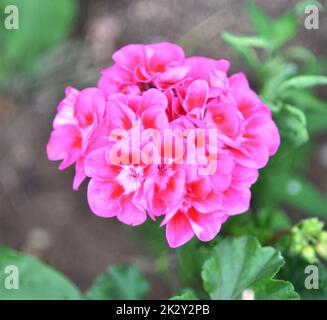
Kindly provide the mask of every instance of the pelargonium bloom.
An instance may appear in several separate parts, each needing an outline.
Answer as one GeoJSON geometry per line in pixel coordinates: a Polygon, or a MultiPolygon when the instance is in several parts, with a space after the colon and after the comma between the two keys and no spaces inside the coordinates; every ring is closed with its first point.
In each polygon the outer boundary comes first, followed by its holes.
{"type": "Polygon", "coordinates": [[[165,227],[168,244],[172,247],[182,246],[194,236],[203,241],[209,241],[217,235],[223,223],[230,217],[248,211],[251,198],[250,188],[258,178],[259,170],[267,164],[269,157],[275,154],[280,144],[279,133],[269,109],[251,89],[245,75],[240,72],[231,76],[227,74],[230,63],[224,59],[216,60],[204,57],[185,57],[183,49],[175,44],[163,42],[155,44],[134,44],[125,46],[113,54],[114,64],[103,71],[97,88],[90,88],[80,91],[70,88],[66,89],[66,98],[60,103],[47,149],[49,160],[61,160],[60,170],[76,163],[75,190],[86,176],[90,178],[88,189],[88,202],[91,209],[96,215],[103,217],[115,217],[123,223],[134,226],[142,224],[149,218],[161,221],[160,226],[165,227]]]}
{"type": "Polygon", "coordinates": [[[53,122],[53,129],[47,147],[47,153],[49,160],[62,160],[59,169],[62,170],[75,163],[75,168],[76,172],[72,189],[76,190],[86,177],[84,170],[84,161],[86,156],[90,150],[94,149],[107,142],[99,133],[101,129],[101,123],[104,117],[105,107],[105,99],[103,94],[98,88],[89,88],[79,91],[71,87],[67,87],[66,92],[66,97],[62,100],[58,106],[57,113],[53,122]]]}

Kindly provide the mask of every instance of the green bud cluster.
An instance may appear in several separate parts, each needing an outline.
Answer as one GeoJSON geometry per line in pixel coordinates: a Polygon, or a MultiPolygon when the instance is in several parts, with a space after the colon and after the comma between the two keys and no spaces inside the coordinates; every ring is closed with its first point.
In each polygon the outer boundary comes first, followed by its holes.
{"type": "Polygon", "coordinates": [[[303,220],[291,229],[291,239],[290,252],[301,256],[310,263],[314,263],[319,261],[319,257],[322,259],[327,260],[327,231],[323,231],[324,223],[315,218],[303,220]]]}

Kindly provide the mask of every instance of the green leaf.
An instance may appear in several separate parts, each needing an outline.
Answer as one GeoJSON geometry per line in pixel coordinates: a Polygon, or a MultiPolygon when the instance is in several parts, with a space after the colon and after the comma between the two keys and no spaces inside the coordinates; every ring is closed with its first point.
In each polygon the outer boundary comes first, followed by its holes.
{"type": "Polygon", "coordinates": [[[271,239],[278,231],[287,229],[291,227],[291,223],[286,213],[285,213],[279,209],[267,208],[262,209],[258,209],[255,213],[250,211],[245,214],[239,216],[231,217],[224,225],[223,231],[227,229],[228,235],[237,236],[243,236],[247,235],[254,236],[262,243],[266,242],[266,241],[271,239]]]}
{"type": "Polygon", "coordinates": [[[327,110],[325,110],[321,112],[316,112],[308,113],[307,118],[308,125],[308,129],[311,134],[317,134],[327,130],[327,110]]]}
{"type": "Polygon", "coordinates": [[[307,126],[306,117],[303,111],[296,107],[291,105],[284,105],[282,110],[277,117],[278,127],[283,138],[287,138],[289,142],[290,142],[296,147],[297,147],[305,143],[309,140],[309,135],[307,130],[307,126]]]}
{"type": "Polygon", "coordinates": [[[147,293],[149,289],[149,284],[145,278],[143,274],[139,268],[135,266],[124,264],[126,265],[122,265],[110,267],[102,274],[98,276],[95,282],[89,290],[87,291],[86,296],[88,299],[95,300],[136,300],[143,299],[147,293]]]}
{"type": "Polygon", "coordinates": [[[291,227],[291,222],[287,214],[280,210],[276,209],[262,209],[257,212],[254,218],[255,234],[259,241],[263,242],[269,240],[276,232],[287,229],[291,227]]]}
{"type": "Polygon", "coordinates": [[[300,75],[291,78],[284,82],[279,88],[279,93],[282,93],[288,90],[293,89],[303,89],[313,87],[320,85],[327,85],[327,77],[319,75],[300,75]]]}
{"type": "Polygon", "coordinates": [[[294,290],[294,286],[289,282],[281,280],[273,280],[269,279],[260,282],[252,287],[255,292],[255,299],[258,300],[298,300],[299,296],[294,290]]]}
{"type": "Polygon", "coordinates": [[[316,63],[316,58],[314,54],[309,50],[307,48],[294,46],[287,48],[287,49],[285,53],[286,57],[292,60],[299,60],[305,62],[303,63],[310,67],[316,63]]]}
{"type": "Polygon", "coordinates": [[[302,110],[306,112],[307,122],[308,131],[313,134],[318,133],[327,129],[327,102],[323,101],[318,98],[309,90],[303,90],[301,91],[297,91],[294,95],[292,91],[287,98],[292,104],[297,106],[301,108],[302,110]]]}
{"type": "Polygon", "coordinates": [[[199,242],[194,239],[194,240],[179,248],[178,247],[177,254],[178,262],[180,273],[181,281],[184,286],[197,287],[201,287],[201,280],[198,275],[199,275],[202,269],[203,264],[208,258],[210,253],[210,249],[202,245],[199,245],[199,242]]]}
{"type": "Polygon", "coordinates": [[[267,40],[271,49],[276,49],[288,40],[295,36],[296,31],[297,19],[296,14],[292,11],[285,14],[280,18],[276,20],[271,19],[265,12],[251,1],[252,2],[247,2],[246,7],[249,16],[253,27],[256,33],[262,37],[267,40]]]}
{"type": "MultiPolygon", "coordinates": [[[[258,65],[259,60],[254,49],[248,45],[240,45],[237,40],[238,37],[232,35],[228,33],[223,33],[222,36],[223,40],[228,43],[235,52],[239,54],[244,61],[249,65],[254,68],[258,65]]],[[[259,42],[260,43],[261,39],[259,42]]]]}
{"type": "Polygon", "coordinates": [[[0,299],[18,299],[45,300],[54,299],[58,300],[75,299],[81,299],[80,293],[76,286],[72,283],[64,276],[57,271],[46,265],[37,259],[15,251],[3,246],[0,246],[0,299]],[[13,265],[17,267],[19,272],[19,289],[13,289],[9,290],[4,288],[4,282],[8,274],[3,273],[7,265],[13,265]]]}
{"type": "Polygon", "coordinates": [[[274,22],[273,27],[272,38],[271,36],[275,48],[279,47],[289,40],[295,36],[296,32],[297,21],[297,17],[295,13],[291,12],[284,14],[281,18],[280,18],[274,22]]]}
{"type": "Polygon", "coordinates": [[[263,10],[252,1],[247,1],[246,4],[246,9],[250,19],[253,28],[256,33],[261,36],[267,39],[271,36],[271,27],[273,22],[271,18],[268,16],[266,14],[263,10]]]}
{"type": "Polygon", "coordinates": [[[282,83],[288,78],[293,75],[294,75],[297,70],[297,68],[294,64],[290,63],[285,63],[279,59],[271,60],[267,64],[263,64],[262,67],[264,67],[262,78],[263,86],[260,94],[264,99],[269,100],[274,100],[277,94],[277,90],[282,83]]]}
{"type": "Polygon", "coordinates": [[[238,36],[231,34],[227,32],[223,32],[222,35],[223,39],[228,43],[237,46],[252,47],[259,48],[263,48],[267,46],[268,42],[263,38],[255,36],[238,36]]]}
{"type": "MultiPolygon", "coordinates": [[[[255,238],[249,237],[243,237],[239,238],[228,238],[221,241],[214,249],[212,253],[211,258],[206,261],[203,267],[202,276],[204,283],[204,287],[212,299],[223,300],[236,299],[240,299],[243,291],[246,289],[253,289],[258,296],[262,299],[266,298],[263,292],[267,292],[267,298],[277,295],[276,290],[280,291],[280,287],[271,282],[273,278],[282,266],[284,262],[280,252],[271,247],[261,247],[259,243],[255,238]]],[[[289,291],[286,289],[287,295],[278,297],[285,299],[289,298],[289,291]]]]}
{"type": "Polygon", "coordinates": [[[291,91],[287,99],[292,102],[292,104],[297,106],[308,113],[315,112],[320,113],[318,112],[323,112],[327,110],[327,104],[326,102],[321,100],[313,94],[312,90],[308,89],[309,90],[303,90],[295,92],[291,91]]]}
{"type": "Polygon", "coordinates": [[[270,207],[283,205],[287,204],[299,210],[304,214],[309,214],[319,216],[323,218],[327,218],[327,199],[314,185],[301,176],[300,172],[305,170],[309,164],[310,156],[315,148],[313,144],[311,143],[292,150],[288,144],[282,144],[280,152],[275,161],[271,163],[269,168],[261,173],[260,178],[254,187],[254,196],[257,206],[264,207],[270,207]]]}
{"type": "Polygon", "coordinates": [[[181,294],[171,297],[170,300],[199,300],[197,296],[195,294],[193,290],[189,289],[185,289],[181,294]]]}

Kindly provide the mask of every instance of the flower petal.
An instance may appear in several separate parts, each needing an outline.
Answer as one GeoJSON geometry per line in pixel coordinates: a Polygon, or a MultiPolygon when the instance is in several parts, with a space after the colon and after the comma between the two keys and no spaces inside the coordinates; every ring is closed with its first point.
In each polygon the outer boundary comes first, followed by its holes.
{"type": "Polygon", "coordinates": [[[87,192],[88,202],[91,210],[97,215],[101,217],[112,217],[116,216],[120,209],[118,201],[119,196],[120,197],[124,190],[118,183],[114,182],[103,181],[99,181],[93,178],[92,178],[89,183],[87,192]]]}
{"type": "Polygon", "coordinates": [[[128,225],[135,226],[139,225],[144,223],[146,219],[146,213],[145,209],[142,210],[133,204],[133,193],[131,193],[127,195],[123,194],[120,198],[119,200],[120,210],[117,215],[118,220],[128,225]]]}
{"type": "Polygon", "coordinates": [[[184,107],[187,111],[191,111],[196,108],[202,108],[205,104],[207,102],[209,90],[209,87],[207,82],[203,80],[194,80],[190,85],[187,90],[186,96],[183,105],[184,107]]]}
{"type": "Polygon", "coordinates": [[[217,235],[220,230],[221,226],[223,222],[219,215],[215,212],[211,213],[205,213],[207,214],[197,212],[194,208],[190,208],[187,212],[187,216],[189,220],[190,224],[196,235],[201,241],[209,241],[213,239],[217,235]]]}
{"type": "Polygon", "coordinates": [[[179,211],[167,222],[166,229],[166,236],[168,243],[170,247],[175,248],[180,246],[191,240],[194,235],[194,232],[187,217],[180,211],[179,211]]]}

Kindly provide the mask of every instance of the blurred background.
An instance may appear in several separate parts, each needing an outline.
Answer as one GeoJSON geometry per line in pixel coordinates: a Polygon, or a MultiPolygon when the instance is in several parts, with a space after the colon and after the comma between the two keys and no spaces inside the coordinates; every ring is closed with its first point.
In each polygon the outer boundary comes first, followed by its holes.
{"type": "MultiPolygon", "coordinates": [[[[47,161],[45,150],[57,104],[62,99],[66,85],[72,85],[78,88],[96,85],[101,68],[111,64],[111,54],[124,44],[169,41],[181,43],[188,55],[202,55],[214,58],[226,58],[232,61],[232,70],[246,70],[240,60],[221,39],[221,32],[226,31],[236,34],[252,34],[243,1],[235,0],[89,0],[31,0],[27,1],[11,0],[0,0],[0,243],[37,256],[69,277],[83,290],[90,286],[93,279],[109,265],[127,262],[138,265],[153,283],[150,298],[168,297],[175,290],[173,281],[166,282],[164,273],[160,272],[166,262],[151,254],[151,246],[146,245],[141,235],[143,229],[132,230],[113,219],[107,220],[98,218],[90,212],[86,199],[86,182],[77,193],[72,190],[73,167],[59,173],[56,163],[47,161]],[[19,30],[5,30],[3,26],[4,7],[9,4],[17,4],[20,11],[19,30]]],[[[308,166],[307,176],[323,195],[327,196],[327,131],[318,133],[315,140],[318,144],[308,166]]],[[[327,14],[321,13],[319,30],[306,30],[301,22],[294,42],[313,51],[317,57],[327,59],[327,14]]],[[[295,5],[297,1],[279,1],[261,0],[256,2],[273,16],[278,16],[295,5]]],[[[321,99],[326,100],[327,92],[321,89],[318,93],[321,99]]],[[[173,260],[175,255],[169,251],[169,257],[173,260]]],[[[323,5],[327,11],[327,1],[322,1],[323,5]]]]}

